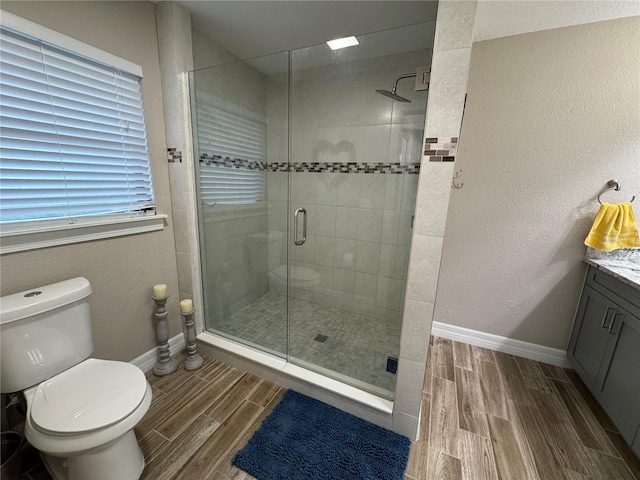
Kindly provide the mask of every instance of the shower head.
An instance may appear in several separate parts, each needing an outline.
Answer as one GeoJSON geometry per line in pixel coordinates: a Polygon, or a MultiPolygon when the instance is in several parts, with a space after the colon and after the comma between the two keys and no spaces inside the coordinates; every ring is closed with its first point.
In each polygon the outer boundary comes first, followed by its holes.
{"type": "Polygon", "coordinates": [[[388,97],[398,102],[411,103],[411,101],[405,98],[400,96],[395,93],[396,89],[394,88],[391,92],[387,90],[376,90],[376,92],[388,97]]]}
{"type": "Polygon", "coordinates": [[[376,90],[376,92],[386,96],[393,99],[393,100],[405,103],[411,103],[411,101],[407,99],[396,94],[398,82],[402,79],[407,78],[413,78],[417,76],[415,72],[414,74],[407,74],[401,75],[397,77],[394,83],[393,89],[391,91],[385,90],[376,90]]]}

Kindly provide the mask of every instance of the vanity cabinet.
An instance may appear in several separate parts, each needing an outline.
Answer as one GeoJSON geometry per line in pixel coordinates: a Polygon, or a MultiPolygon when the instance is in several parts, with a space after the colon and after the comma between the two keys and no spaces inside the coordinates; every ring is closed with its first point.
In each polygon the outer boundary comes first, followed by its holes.
{"type": "Polygon", "coordinates": [[[638,432],[640,427],[640,291],[590,265],[587,275],[568,349],[568,358],[586,385],[613,421],[635,453],[640,456],[640,441],[638,432]]]}

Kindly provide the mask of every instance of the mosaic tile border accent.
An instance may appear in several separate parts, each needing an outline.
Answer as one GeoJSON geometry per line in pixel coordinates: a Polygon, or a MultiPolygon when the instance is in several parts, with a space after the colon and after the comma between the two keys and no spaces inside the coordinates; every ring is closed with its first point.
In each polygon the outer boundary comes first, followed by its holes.
{"type": "Polygon", "coordinates": [[[351,162],[347,163],[331,162],[326,163],[314,162],[296,162],[291,164],[284,162],[273,162],[268,165],[268,171],[273,172],[321,173],[353,173],[376,174],[420,174],[420,163],[407,164],[393,163],[383,163],[351,162]]]}
{"type": "Polygon", "coordinates": [[[209,166],[215,165],[229,168],[253,170],[266,171],[268,167],[266,162],[259,162],[235,158],[225,157],[214,155],[210,155],[205,153],[205,154],[200,155],[199,162],[209,166]]]}
{"type": "Polygon", "coordinates": [[[452,137],[440,138],[433,137],[425,139],[425,143],[424,154],[429,162],[454,162],[457,151],[458,141],[458,137],[452,137]]]}
{"type": "Polygon", "coordinates": [[[169,163],[182,163],[182,152],[178,150],[175,148],[167,148],[167,158],[169,163]]]}
{"type": "Polygon", "coordinates": [[[297,162],[293,163],[279,162],[266,163],[206,154],[202,154],[199,159],[200,163],[208,166],[215,165],[230,168],[276,172],[321,173],[353,173],[376,174],[420,174],[420,163],[405,164],[395,163],[383,163],[351,162],[347,163],[331,162],[326,163],[316,162],[297,162]]]}

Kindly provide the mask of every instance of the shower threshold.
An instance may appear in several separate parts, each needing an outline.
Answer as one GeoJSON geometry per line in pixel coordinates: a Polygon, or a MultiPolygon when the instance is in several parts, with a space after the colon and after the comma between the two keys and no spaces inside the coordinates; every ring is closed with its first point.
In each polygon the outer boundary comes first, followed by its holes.
{"type": "Polygon", "coordinates": [[[394,396],[394,392],[379,386],[368,383],[364,381],[299,358],[290,354],[288,362],[282,352],[260,345],[254,343],[245,339],[241,339],[227,333],[214,330],[208,332],[232,342],[235,345],[245,346],[253,350],[270,355],[276,358],[319,374],[328,378],[331,378],[345,384],[349,385],[387,400],[393,400],[394,396]]]}
{"type": "MultiPolygon", "coordinates": [[[[224,361],[267,380],[291,388],[342,409],[386,428],[391,428],[393,405],[392,401],[349,384],[304,367],[305,362],[294,359],[295,364],[275,355],[272,355],[213,333],[206,331],[197,336],[199,348],[206,354],[214,358],[224,361]]],[[[385,390],[379,393],[385,395],[385,390]]]]}

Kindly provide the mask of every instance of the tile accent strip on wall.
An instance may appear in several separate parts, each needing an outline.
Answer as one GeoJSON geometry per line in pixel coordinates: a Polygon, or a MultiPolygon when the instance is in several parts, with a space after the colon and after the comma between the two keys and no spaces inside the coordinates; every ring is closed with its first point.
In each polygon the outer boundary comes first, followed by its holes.
{"type": "Polygon", "coordinates": [[[268,163],[251,161],[206,154],[202,154],[199,159],[200,163],[207,165],[215,165],[230,168],[254,170],[267,170],[271,172],[325,173],[354,173],[377,174],[420,174],[420,163],[405,164],[397,163],[381,163],[353,162],[346,163],[332,162],[323,163],[319,162],[297,162],[293,163],[281,162],[274,162],[268,163]]]}
{"type": "Polygon", "coordinates": [[[446,138],[426,138],[425,141],[424,155],[427,157],[428,161],[435,162],[454,162],[457,151],[458,137],[448,137],[446,138]]]}
{"type": "MultiPolygon", "coordinates": [[[[267,170],[271,172],[325,173],[369,173],[402,175],[404,173],[411,175],[416,175],[420,173],[420,163],[402,164],[398,162],[394,163],[384,163],[350,162],[346,163],[334,162],[296,162],[292,163],[282,162],[273,162],[269,163],[225,157],[203,153],[200,157],[200,163],[207,165],[215,165],[224,167],[251,170],[267,170]]],[[[170,162],[176,161],[171,159],[172,150],[175,156],[175,149],[168,149],[170,162]]],[[[176,153],[182,162],[180,152],[176,153]]]]}
{"type": "Polygon", "coordinates": [[[177,162],[182,163],[182,152],[178,150],[175,148],[167,148],[167,155],[168,161],[169,163],[173,163],[177,162]]]}
{"type": "Polygon", "coordinates": [[[383,163],[351,162],[347,163],[333,162],[322,163],[318,162],[296,162],[291,164],[284,162],[273,162],[268,165],[269,172],[285,172],[324,173],[354,173],[377,174],[419,174],[420,170],[420,163],[407,164],[393,163],[383,163]]]}
{"type": "Polygon", "coordinates": [[[215,165],[238,169],[257,170],[262,171],[267,170],[267,166],[266,162],[259,162],[235,158],[224,157],[216,155],[210,155],[205,153],[200,155],[199,162],[209,166],[215,165]]]}

